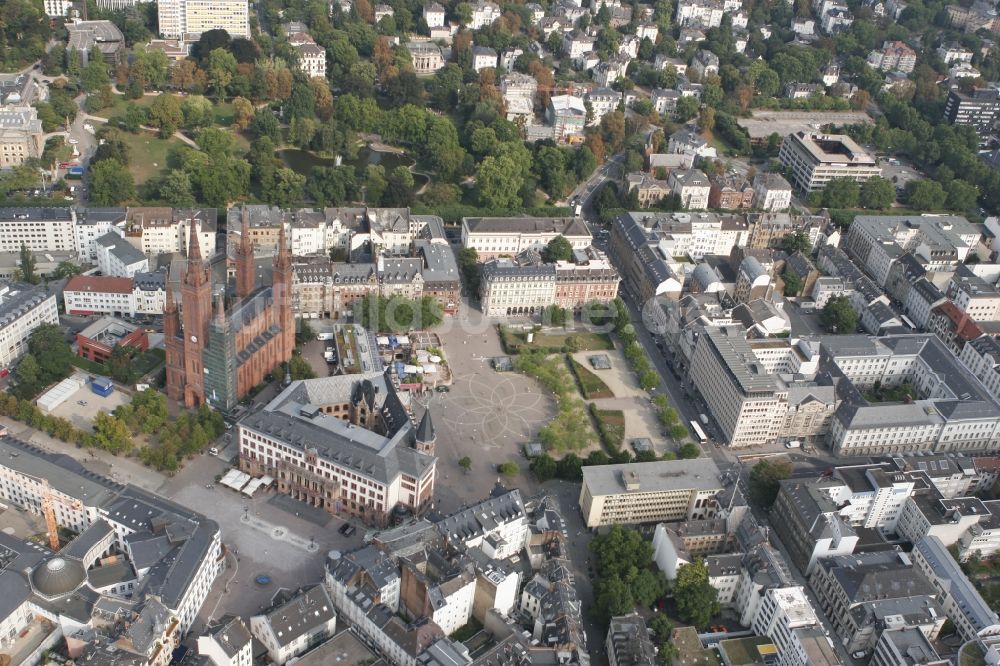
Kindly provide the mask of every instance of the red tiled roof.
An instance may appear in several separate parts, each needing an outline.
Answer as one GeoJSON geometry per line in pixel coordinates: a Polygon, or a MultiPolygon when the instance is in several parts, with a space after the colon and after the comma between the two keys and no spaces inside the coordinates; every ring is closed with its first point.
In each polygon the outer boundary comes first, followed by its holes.
{"type": "Polygon", "coordinates": [[[955,335],[960,339],[967,341],[975,339],[981,336],[983,332],[976,322],[951,301],[946,301],[933,309],[934,312],[939,312],[948,318],[952,323],[952,329],[955,335]]]}
{"type": "Polygon", "coordinates": [[[133,292],[133,280],[130,278],[106,276],[87,276],[79,275],[68,279],[63,291],[90,292],[129,294],[133,292]]]}

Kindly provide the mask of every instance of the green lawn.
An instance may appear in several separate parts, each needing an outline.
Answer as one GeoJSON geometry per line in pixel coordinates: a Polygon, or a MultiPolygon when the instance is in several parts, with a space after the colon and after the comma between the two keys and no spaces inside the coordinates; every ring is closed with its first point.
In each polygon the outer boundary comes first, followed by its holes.
{"type": "Polygon", "coordinates": [[[167,166],[168,156],[172,150],[182,147],[184,144],[176,138],[172,138],[164,140],[159,138],[153,133],[141,130],[137,135],[122,131],[121,136],[130,149],[131,158],[129,170],[132,174],[137,185],[143,183],[164,171],[167,166]]]}
{"type": "MultiPolygon", "coordinates": [[[[126,106],[130,100],[127,100],[124,96],[114,96],[114,102],[112,106],[97,112],[90,114],[91,115],[104,118],[110,118],[113,116],[123,114],[126,106]]],[[[155,98],[155,96],[145,96],[135,100],[131,100],[140,106],[149,107],[155,98]]]]}
{"type": "Polygon", "coordinates": [[[554,331],[538,331],[534,332],[532,343],[527,343],[527,333],[523,331],[516,331],[501,325],[500,330],[501,338],[508,353],[513,354],[519,353],[519,349],[545,351],[549,353],[559,353],[565,351],[592,351],[609,350],[614,348],[610,336],[606,333],[577,332],[569,331],[563,333],[554,331]]]}
{"type": "Polygon", "coordinates": [[[571,367],[579,383],[582,395],[586,399],[611,398],[615,395],[602,379],[594,373],[575,360],[571,358],[571,367]]]}

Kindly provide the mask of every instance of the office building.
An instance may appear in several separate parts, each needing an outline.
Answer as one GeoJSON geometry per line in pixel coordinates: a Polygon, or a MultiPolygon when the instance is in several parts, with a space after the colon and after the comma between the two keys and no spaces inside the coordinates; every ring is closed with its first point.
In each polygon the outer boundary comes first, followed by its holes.
{"type": "Polygon", "coordinates": [[[810,192],[823,189],[830,180],[837,178],[847,178],[860,182],[881,175],[881,169],[873,158],[851,138],[845,135],[832,135],[808,133],[800,131],[785,137],[779,152],[779,160],[784,168],[791,170],[793,184],[803,191],[810,192]]]}
{"type": "Polygon", "coordinates": [[[69,35],[67,50],[78,52],[82,66],[87,65],[90,55],[95,48],[100,52],[105,62],[112,67],[123,62],[126,52],[126,43],[123,35],[117,26],[109,20],[82,21],[77,19],[70,22],[65,25],[69,35]]]}
{"type": "Polygon", "coordinates": [[[954,125],[972,126],[981,137],[986,136],[993,132],[1000,106],[1000,90],[993,88],[981,88],[965,93],[956,88],[949,90],[944,110],[944,119],[954,125]]]}
{"type": "Polygon", "coordinates": [[[158,4],[159,30],[161,36],[170,39],[183,39],[196,42],[202,32],[220,29],[227,31],[231,37],[250,38],[249,23],[249,5],[247,0],[161,0],[158,4]]]}
{"type": "Polygon", "coordinates": [[[706,401],[713,417],[720,427],[722,436],[733,449],[774,442],[784,421],[784,404],[788,390],[760,363],[746,339],[746,331],[740,326],[706,327],[696,344],[689,372],[691,382],[706,401]]]}
{"type": "Polygon", "coordinates": [[[54,293],[49,294],[45,288],[24,283],[10,283],[0,286],[0,368],[8,368],[28,351],[28,340],[35,329],[44,324],[59,325],[58,312],[54,293]]]}
{"type": "Polygon", "coordinates": [[[695,520],[713,518],[719,508],[715,498],[723,489],[718,470],[711,459],[702,458],[691,460],[680,460],[585,467],[579,503],[587,527],[594,528],[619,524],[635,524],[681,520],[695,520]]]}
{"type": "Polygon", "coordinates": [[[149,261],[146,255],[137,249],[118,233],[117,229],[96,239],[94,244],[97,256],[97,265],[103,276],[132,278],[136,273],[145,273],[149,271],[149,261]]]}

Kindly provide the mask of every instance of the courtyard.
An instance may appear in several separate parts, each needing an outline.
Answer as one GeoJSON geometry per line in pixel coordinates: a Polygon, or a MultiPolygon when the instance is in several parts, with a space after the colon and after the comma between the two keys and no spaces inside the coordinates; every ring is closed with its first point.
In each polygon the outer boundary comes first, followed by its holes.
{"type": "Polygon", "coordinates": [[[121,392],[116,384],[115,390],[109,395],[105,397],[94,393],[86,381],[87,375],[83,373],[76,373],[74,377],[83,385],[52,411],[53,415],[67,419],[76,427],[89,432],[93,430],[92,423],[97,414],[102,411],[111,413],[118,407],[131,401],[131,395],[121,392]]]}

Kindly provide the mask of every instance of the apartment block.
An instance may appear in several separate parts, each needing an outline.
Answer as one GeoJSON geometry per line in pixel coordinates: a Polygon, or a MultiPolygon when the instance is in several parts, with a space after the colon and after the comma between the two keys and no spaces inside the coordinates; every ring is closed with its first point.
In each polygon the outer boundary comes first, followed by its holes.
{"type": "Polygon", "coordinates": [[[792,187],[784,177],[776,173],[764,172],[756,175],[753,182],[754,196],[754,207],[767,211],[783,211],[788,209],[791,204],[792,187]]]}
{"type": "Polygon", "coordinates": [[[579,503],[587,527],[595,528],[617,524],[630,524],[682,520],[693,520],[713,518],[720,507],[714,498],[723,490],[718,470],[711,459],[696,459],[585,467],[579,503]]]}
{"type": "Polygon", "coordinates": [[[0,208],[0,252],[18,253],[23,245],[35,252],[45,252],[49,251],[68,252],[75,251],[76,247],[74,226],[76,219],[75,210],[68,208],[0,208]]]}
{"type": "Polygon", "coordinates": [[[803,191],[810,192],[823,189],[830,180],[837,178],[849,178],[859,182],[881,175],[881,169],[873,158],[864,149],[848,136],[807,133],[800,131],[785,137],[779,152],[779,160],[784,167],[791,170],[794,185],[803,191]]]}
{"type": "Polygon", "coordinates": [[[137,250],[152,257],[162,254],[175,253],[186,256],[191,235],[191,225],[195,226],[201,257],[208,259],[216,254],[217,210],[213,208],[195,209],[184,209],[165,207],[129,207],[123,224],[114,226],[123,226],[124,236],[137,250]]]}
{"type": "Polygon", "coordinates": [[[912,72],[915,66],[917,55],[915,51],[902,41],[885,41],[881,49],[872,51],[868,56],[867,61],[873,68],[886,72],[891,71],[899,71],[905,73],[912,72]]]}
{"type": "Polygon", "coordinates": [[[608,656],[609,666],[640,666],[656,663],[656,650],[649,636],[649,632],[643,619],[637,613],[626,616],[613,617],[610,622],[605,644],[606,653],[608,656]]]}
{"type": "Polygon", "coordinates": [[[476,249],[480,262],[505,256],[512,257],[526,250],[533,249],[540,252],[551,240],[560,235],[567,239],[574,250],[584,250],[592,244],[592,237],[582,218],[518,218],[462,218],[462,247],[476,249]]]}
{"type": "Polygon", "coordinates": [[[49,293],[45,288],[24,283],[10,283],[0,286],[0,367],[8,368],[28,351],[28,340],[35,329],[44,324],[59,325],[58,311],[54,293],[49,293]]]}
{"type": "Polygon", "coordinates": [[[927,578],[941,597],[945,612],[955,625],[959,633],[967,640],[984,637],[1000,635],[1000,619],[976,590],[942,542],[936,536],[927,536],[917,541],[912,552],[913,563],[927,578]]]}

